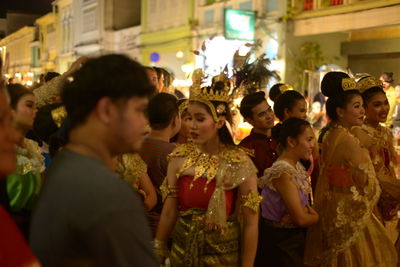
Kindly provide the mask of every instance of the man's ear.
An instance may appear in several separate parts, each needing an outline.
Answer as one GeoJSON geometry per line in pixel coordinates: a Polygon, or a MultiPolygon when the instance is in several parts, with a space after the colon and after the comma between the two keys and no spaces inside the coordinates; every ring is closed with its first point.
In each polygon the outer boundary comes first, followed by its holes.
{"type": "Polygon", "coordinates": [[[102,97],[97,103],[94,110],[96,115],[101,122],[105,124],[109,124],[111,122],[113,115],[116,111],[116,107],[115,105],[109,97],[102,97]]]}
{"type": "Polygon", "coordinates": [[[225,124],[225,119],[219,119],[216,123],[217,125],[217,129],[221,129],[225,124]]]}

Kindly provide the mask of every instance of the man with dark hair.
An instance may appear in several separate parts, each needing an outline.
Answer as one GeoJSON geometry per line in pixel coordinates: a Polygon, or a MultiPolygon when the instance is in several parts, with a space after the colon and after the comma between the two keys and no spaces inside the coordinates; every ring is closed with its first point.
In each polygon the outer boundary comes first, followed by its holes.
{"type": "Polygon", "coordinates": [[[145,67],[146,73],[147,75],[150,80],[151,83],[155,86],[157,90],[156,89],[157,94],[160,90],[158,82],[158,78],[157,71],[152,67],[147,66],[145,67]]]}
{"type": "Polygon", "coordinates": [[[68,145],[58,153],[49,169],[47,178],[45,182],[32,219],[30,245],[44,265],[58,266],[67,263],[74,267],[83,262],[111,266],[157,266],[151,247],[151,237],[140,199],[131,187],[112,171],[112,160],[116,155],[133,152],[139,150],[143,141],[147,122],[144,114],[149,96],[153,94],[154,88],[147,77],[145,70],[140,64],[120,55],[109,55],[89,60],[73,75],[74,81],[66,84],[61,94],[71,123],[68,145]],[[105,79],[108,75],[114,79],[105,79]]]}
{"type": "Polygon", "coordinates": [[[56,72],[47,72],[45,76],[44,75],[44,80],[46,83],[50,81],[54,78],[61,76],[61,74],[56,72]]]}
{"type": "Polygon", "coordinates": [[[250,94],[244,97],[240,105],[240,112],[244,119],[254,127],[249,135],[241,141],[239,145],[251,158],[258,170],[258,177],[261,177],[264,173],[264,169],[271,167],[273,163],[278,157],[276,150],[277,148],[278,142],[271,137],[271,130],[274,125],[274,112],[267,102],[265,96],[265,92],[255,92],[257,93],[250,94]]]}
{"type": "Polygon", "coordinates": [[[157,204],[150,213],[150,221],[152,230],[154,231],[158,223],[158,219],[161,214],[162,206],[160,187],[167,173],[168,162],[167,157],[177,145],[170,143],[170,139],[178,133],[180,129],[181,123],[179,112],[178,101],[176,97],[167,93],[159,93],[150,100],[148,108],[148,114],[151,130],[150,135],[145,139],[140,155],[146,163],[148,167],[148,174],[157,192],[157,204]]]}

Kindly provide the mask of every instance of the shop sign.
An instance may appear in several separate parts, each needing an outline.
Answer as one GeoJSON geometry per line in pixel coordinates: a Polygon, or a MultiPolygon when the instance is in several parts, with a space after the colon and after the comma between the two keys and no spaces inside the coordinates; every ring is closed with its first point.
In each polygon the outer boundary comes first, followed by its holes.
{"type": "Polygon", "coordinates": [[[255,28],[256,12],[254,11],[243,10],[231,9],[225,9],[224,24],[224,34],[226,39],[233,40],[238,40],[253,41],[255,36],[255,28]]]}

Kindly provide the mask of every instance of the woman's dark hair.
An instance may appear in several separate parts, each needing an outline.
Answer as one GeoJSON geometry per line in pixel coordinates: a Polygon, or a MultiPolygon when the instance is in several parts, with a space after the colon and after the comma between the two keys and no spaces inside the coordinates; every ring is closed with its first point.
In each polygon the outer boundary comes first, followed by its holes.
{"type": "MultiPolygon", "coordinates": [[[[223,144],[230,145],[235,145],[233,138],[231,134],[226,125],[223,125],[218,131],[218,135],[220,140],[223,144]]],[[[218,106],[222,105],[225,106],[225,111],[218,115],[224,116],[226,121],[232,125],[232,116],[228,103],[220,101],[210,101],[216,110],[218,106]]],[[[192,101],[190,102],[195,102],[200,104],[203,105],[209,114],[212,115],[212,113],[208,105],[198,101],[192,101]]],[[[209,91],[213,89],[215,93],[222,89],[218,86],[216,87],[207,87],[207,91],[209,91]]]]}
{"type": "Polygon", "coordinates": [[[10,104],[11,108],[15,110],[19,101],[23,96],[28,94],[33,95],[33,92],[31,91],[21,84],[9,84],[7,85],[7,89],[10,99],[10,104]]]}
{"type": "Polygon", "coordinates": [[[153,68],[155,71],[157,75],[157,80],[159,81],[162,77],[163,76],[163,72],[162,68],[158,67],[153,67],[153,68]]]}
{"type": "Polygon", "coordinates": [[[261,91],[246,95],[242,100],[240,104],[240,112],[244,119],[245,118],[252,118],[253,114],[252,109],[256,106],[265,101],[266,101],[265,94],[265,93],[261,91]]]}
{"type": "Polygon", "coordinates": [[[289,137],[296,138],[304,132],[304,131],[307,127],[311,127],[310,123],[302,119],[292,117],[284,121],[280,127],[279,140],[279,144],[284,148],[288,147],[287,146],[287,138],[289,137]]]}
{"type": "Polygon", "coordinates": [[[393,72],[383,72],[381,76],[385,82],[392,83],[394,82],[393,77],[393,72]]]}
{"type": "Polygon", "coordinates": [[[305,100],[304,96],[302,95],[298,92],[293,90],[289,90],[278,96],[274,104],[274,112],[276,116],[280,121],[284,121],[285,111],[286,109],[291,110],[297,103],[297,101],[302,100],[306,101],[305,100]]]}
{"type": "Polygon", "coordinates": [[[73,76],[73,82],[66,83],[61,94],[62,100],[65,105],[71,124],[71,129],[85,122],[87,117],[95,107],[100,99],[104,97],[109,97],[112,101],[126,103],[124,102],[132,97],[149,97],[155,92],[155,88],[151,83],[142,65],[122,55],[106,55],[97,58],[91,59],[84,64],[73,76]],[[112,77],[112,79],[106,79],[106,77],[112,77]]]}
{"type": "MultiPolygon", "coordinates": [[[[382,87],[378,86],[374,86],[374,87],[369,88],[362,93],[363,101],[364,99],[364,104],[365,106],[370,102],[371,98],[377,94],[381,93],[382,94],[386,95],[386,94],[382,87]]],[[[366,78],[368,78],[369,77],[365,77],[361,79],[360,80],[360,81],[366,78]]]]}
{"type": "Polygon", "coordinates": [[[51,80],[56,77],[61,76],[61,74],[56,72],[47,72],[47,73],[44,77],[44,81],[47,82],[51,80]]]}
{"type": "Polygon", "coordinates": [[[150,125],[152,129],[157,130],[162,130],[169,126],[171,122],[175,117],[179,115],[179,111],[178,100],[175,96],[168,93],[159,93],[152,98],[149,102],[148,109],[148,116],[150,125]]]}
{"type": "Polygon", "coordinates": [[[280,86],[284,85],[284,83],[278,83],[274,85],[270,88],[269,95],[269,97],[274,103],[275,101],[276,100],[278,96],[282,94],[280,88],[280,86]]]}
{"type": "Polygon", "coordinates": [[[336,109],[339,108],[345,108],[348,103],[353,99],[353,97],[357,95],[361,96],[360,92],[356,90],[344,90],[342,84],[342,80],[350,77],[346,73],[342,72],[328,72],[324,77],[321,83],[321,91],[324,95],[328,97],[326,104],[326,112],[328,116],[333,122],[337,121],[338,117],[336,109]]]}
{"type": "Polygon", "coordinates": [[[40,139],[46,143],[49,143],[50,138],[53,134],[57,132],[59,128],[58,127],[54,121],[52,115],[52,111],[57,108],[61,107],[64,104],[60,103],[55,103],[53,104],[49,104],[42,107],[37,111],[33,126],[33,129],[40,139]]]}
{"type": "Polygon", "coordinates": [[[163,75],[163,82],[165,87],[168,88],[170,87],[171,83],[171,75],[166,69],[162,68],[160,68],[163,75]]]}

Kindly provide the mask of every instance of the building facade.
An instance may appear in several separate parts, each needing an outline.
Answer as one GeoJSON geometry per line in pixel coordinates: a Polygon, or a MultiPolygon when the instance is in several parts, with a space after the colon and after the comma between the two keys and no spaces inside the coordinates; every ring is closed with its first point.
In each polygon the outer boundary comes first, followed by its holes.
{"type": "MultiPolygon", "coordinates": [[[[294,55],[299,52],[299,47],[306,42],[315,42],[319,44],[324,55],[331,59],[329,63],[334,64],[344,70],[349,69],[354,73],[369,73],[378,77],[382,72],[394,72],[395,81],[400,79],[400,1],[388,0],[365,1],[359,0],[303,0],[292,0],[291,5],[295,12],[291,31],[288,35],[288,44],[289,54],[294,55]]],[[[289,68],[287,73],[291,72],[289,68]]]]}
{"type": "Polygon", "coordinates": [[[10,77],[14,77],[15,81],[21,83],[28,85],[32,85],[33,81],[33,74],[31,70],[32,60],[32,56],[30,44],[35,38],[35,27],[31,26],[26,26],[22,28],[0,40],[0,54],[5,58],[4,63],[3,70],[7,78],[10,77]]]}
{"type": "Polygon", "coordinates": [[[191,51],[193,48],[193,39],[192,26],[195,19],[195,0],[179,1],[181,0],[142,0],[141,19],[141,60],[143,64],[162,67],[173,73],[178,80],[185,80],[188,73],[193,70],[194,62],[194,56],[191,51]]]}

